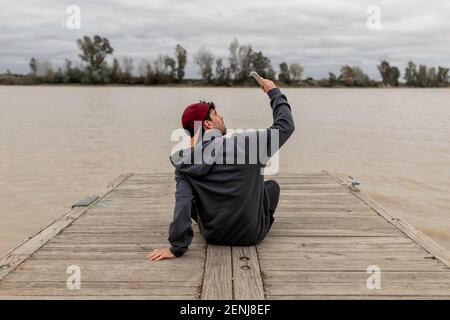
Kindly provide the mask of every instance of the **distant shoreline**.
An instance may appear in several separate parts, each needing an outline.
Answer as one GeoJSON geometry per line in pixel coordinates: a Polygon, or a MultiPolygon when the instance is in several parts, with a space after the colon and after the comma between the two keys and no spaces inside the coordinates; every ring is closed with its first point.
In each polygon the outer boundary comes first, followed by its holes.
{"type": "MultiPolygon", "coordinates": [[[[257,86],[248,84],[224,86],[225,85],[189,84],[157,84],[153,85],[139,84],[85,84],[69,83],[65,84],[61,83],[56,84],[48,83],[42,83],[38,84],[0,84],[0,87],[86,87],[109,88],[117,87],[118,88],[212,88],[233,89],[260,88],[257,86]]],[[[289,86],[282,84],[277,86],[282,89],[355,89],[359,90],[366,89],[390,89],[394,90],[401,89],[450,89],[450,87],[415,87],[403,85],[394,87],[390,86],[373,86],[369,87],[329,86],[289,86]]]]}
{"type": "Polygon", "coordinates": [[[405,68],[403,78],[399,68],[384,60],[377,66],[381,80],[372,79],[358,66],[342,65],[338,74],[328,71],[328,78],[315,79],[304,74],[304,67],[298,63],[280,63],[278,72],[273,68],[269,58],[260,51],[254,51],[251,45],[241,45],[235,38],[229,48],[228,66],[222,58],[217,58],[208,50],[203,47],[194,55],[194,62],[198,65],[200,78],[186,78],[187,52],[180,44],[176,44],[174,56],[160,54],[155,61],[142,60],[137,63],[132,57],[125,56],[120,63],[117,57],[112,56],[114,50],[108,38],[97,35],[91,37],[86,35],[76,41],[79,48],[81,61],[72,61],[66,58],[63,64],[54,70],[50,60],[31,58],[29,64],[30,72],[25,74],[13,73],[8,69],[5,73],[0,74],[0,85],[62,85],[85,86],[127,86],[184,87],[214,87],[237,88],[258,87],[251,74],[256,71],[262,78],[277,80],[282,88],[388,88],[396,87],[407,88],[441,88],[450,86],[449,77],[450,68],[444,66],[430,67],[424,64],[416,65],[411,59],[405,68]],[[112,57],[112,62],[107,61],[107,57],[112,57]]]}

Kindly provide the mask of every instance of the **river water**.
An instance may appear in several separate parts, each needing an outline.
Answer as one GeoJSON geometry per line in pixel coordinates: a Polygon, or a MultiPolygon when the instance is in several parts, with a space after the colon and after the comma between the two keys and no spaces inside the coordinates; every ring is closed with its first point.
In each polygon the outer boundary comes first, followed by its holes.
{"type": "MultiPolygon", "coordinates": [[[[187,104],[201,100],[214,101],[224,118],[228,128],[263,128],[271,125],[271,112],[267,96],[260,89],[244,88],[90,87],[40,86],[28,87],[2,86],[0,93],[0,255],[15,246],[64,213],[79,199],[99,192],[114,178],[125,172],[173,172],[168,156],[175,143],[170,138],[172,130],[179,127],[181,113],[187,104]]],[[[296,132],[280,152],[280,173],[330,171],[344,177],[350,175],[357,177],[362,184],[361,189],[391,212],[403,218],[446,248],[450,248],[450,90],[444,89],[283,89],[292,107],[296,123],[296,132]]]]}

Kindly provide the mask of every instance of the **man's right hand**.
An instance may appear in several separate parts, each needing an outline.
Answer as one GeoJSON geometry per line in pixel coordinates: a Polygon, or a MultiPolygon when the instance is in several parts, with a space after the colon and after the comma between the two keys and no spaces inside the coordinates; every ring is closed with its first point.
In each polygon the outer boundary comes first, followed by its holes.
{"type": "Polygon", "coordinates": [[[271,90],[278,87],[273,83],[273,81],[266,79],[262,79],[261,84],[261,86],[264,92],[267,93],[271,90]]]}
{"type": "Polygon", "coordinates": [[[159,261],[165,259],[169,259],[176,258],[172,252],[171,253],[170,248],[163,248],[161,249],[155,249],[152,251],[147,255],[147,259],[151,261],[159,261]]]}

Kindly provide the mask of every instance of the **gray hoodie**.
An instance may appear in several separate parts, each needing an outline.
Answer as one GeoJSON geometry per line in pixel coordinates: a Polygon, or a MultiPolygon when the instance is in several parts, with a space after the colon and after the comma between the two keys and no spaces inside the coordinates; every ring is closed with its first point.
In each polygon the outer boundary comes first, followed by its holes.
{"type": "Polygon", "coordinates": [[[268,92],[274,120],[272,126],[266,129],[252,132],[235,133],[227,139],[217,130],[208,130],[195,146],[173,154],[170,159],[175,168],[176,191],[173,222],[169,226],[169,239],[171,252],[178,257],[184,254],[191,243],[193,235],[191,219],[197,221],[200,232],[208,243],[221,245],[242,246],[255,245],[264,239],[270,227],[269,201],[264,186],[264,176],[261,169],[265,167],[269,159],[291,136],[295,128],[291,110],[286,97],[277,87],[268,92]]]}

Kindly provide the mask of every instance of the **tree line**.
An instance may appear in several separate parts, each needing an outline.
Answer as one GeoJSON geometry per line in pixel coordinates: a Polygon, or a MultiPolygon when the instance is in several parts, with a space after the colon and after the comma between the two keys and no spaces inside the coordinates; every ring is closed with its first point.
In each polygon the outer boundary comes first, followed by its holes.
{"type": "Polygon", "coordinates": [[[327,79],[316,80],[310,77],[303,79],[304,67],[297,63],[288,64],[284,62],[280,63],[277,72],[272,66],[271,60],[260,51],[254,50],[250,44],[241,44],[235,38],[228,47],[229,54],[227,59],[216,58],[211,51],[203,47],[196,52],[193,59],[199,70],[200,80],[185,79],[185,73],[188,57],[186,49],[179,44],[175,47],[173,56],[167,54],[158,56],[154,61],[146,60],[135,61],[132,57],[124,57],[120,60],[112,56],[114,49],[108,39],[94,34],[93,37],[86,36],[77,40],[80,61],[75,62],[66,59],[61,67],[54,70],[50,61],[31,57],[29,64],[30,72],[26,74],[13,74],[9,71],[0,75],[0,84],[115,84],[138,85],[164,85],[177,84],[229,86],[240,85],[255,85],[254,80],[249,77],[250,71],[256,71],[263,77],[277,80],[287,86],[351,87],[378,87],[382,86],[393,87],[403,86],[418,87],[447,87],[449,83],[449,68],[440,66],[429,68],[422,64],[417,67],[414,62],[409,61],[405,69],[403,78],[404,82],[400,82],[401,73],[398,67],[392,66],[386,61],[382,61],[377,67],[383,81],[376,81],[370,78],[360,67],[347,65],[342,66],[338,75],[330,72],[327,79]],[[112,62],[107,61],[111,55],[112,62]]]}

